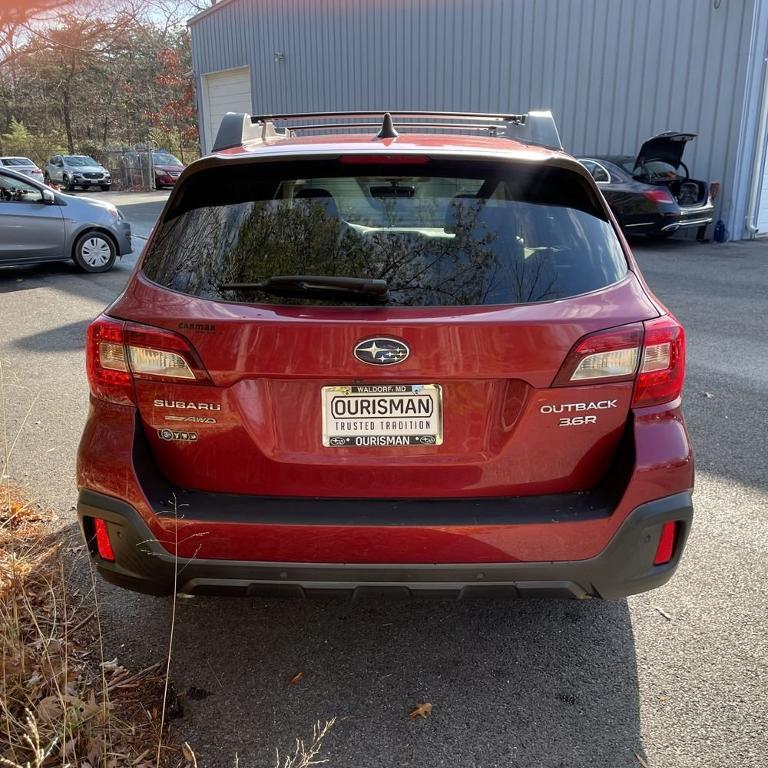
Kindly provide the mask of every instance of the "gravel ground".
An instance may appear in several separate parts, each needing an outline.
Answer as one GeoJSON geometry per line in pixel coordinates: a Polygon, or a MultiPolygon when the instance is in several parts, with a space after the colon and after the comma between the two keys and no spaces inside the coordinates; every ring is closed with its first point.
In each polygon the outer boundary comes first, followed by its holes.
{"type": "MultiPolygon", "coordinates": [[[[768,556],[768,441],[766,434],[768,383],[768,243],[701,244],[671,241],[652,247],[637,242],[635,249],[649,283],[685,324],[690,342],[686,410],[697,457],[696,522],[682,566],[671,583],[651,593],[612,603],[524,602],[385,604],[198,599],[178,602],[173,670],[177,691],[194,686],[211,695],[188,701],[177,728],[197,751],[201,766],[247,766],[274,766],[274,748],[289,749],[295,737],[308,737],[315,719],[339,718],[325,745],[332,768],[380,768],[384,766],[635,768],[643,761],[652,768],[764,768],[768,751],[768,556]],[[432,717],[409,721],[408,708],[421,700],[434,703],[432,717]],[[287,685],[299,670],[305,673],[299,684],[287,685]]],[[[61,510],[62,529],[72,530],[74,455],[88,404],[81,343],[86,324],[121,290],[135,258],[129,256],[110,274],[84,277],[65,264],[0,271],[0,357],[5,407],[1,425],[12,438],[20,431],[9,473],[33,495],[61,510]]],[[[108,654],[126,664],[145,665],[163,658],[168,641],[171,602],[99,586],[108,654]]],[[[145,236],[166,195],[115,201],[145,236]]]]}

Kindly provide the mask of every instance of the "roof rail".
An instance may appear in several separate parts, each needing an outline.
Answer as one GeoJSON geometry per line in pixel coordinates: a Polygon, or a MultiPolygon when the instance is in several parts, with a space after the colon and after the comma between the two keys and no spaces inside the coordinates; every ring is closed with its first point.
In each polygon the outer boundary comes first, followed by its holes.
{"type": "Polygon", "coordinates": [[[212,149],[213,153],[254,143],[267,143],[295,136],[297,132],[308,131],[320,132],[343,129],[352,132],[373,130],[377,138],[393,138],[401,128],[429,130],[451,130],[463,132],[483,132],[529,144],[555,149],[563,149],[551,110],[537,110],[522,114],[500,113],[473,113],[418,111],[381,111],[316,112],[312,113],[256,115],[228,112],[223,118],[212,149]]]}

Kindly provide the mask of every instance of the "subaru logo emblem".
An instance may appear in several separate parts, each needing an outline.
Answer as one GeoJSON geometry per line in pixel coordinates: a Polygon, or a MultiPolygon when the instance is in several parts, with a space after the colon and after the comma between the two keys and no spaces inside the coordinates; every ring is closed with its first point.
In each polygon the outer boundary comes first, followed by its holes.
{"type": "Polygon", "coordinates": [[[364,363],[372,365],[392,365],[400,363],[407,359],[410,353],[409,347],[404,343],[395,339],[383,337],[377,337],[364,340],[357,343],[354,348],[354,354],[357,359],[364,363]]]}

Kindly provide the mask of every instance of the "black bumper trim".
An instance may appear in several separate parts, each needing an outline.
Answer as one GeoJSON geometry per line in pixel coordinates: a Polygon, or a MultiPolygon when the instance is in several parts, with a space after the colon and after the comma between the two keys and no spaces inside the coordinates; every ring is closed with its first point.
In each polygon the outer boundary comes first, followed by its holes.
{"type": "Polygon", "coordinates": [[[399,595],[436,595],[444,597],[554,595],[583,598],[593,596],[614,599],[651,589],[665,583],[676,570],[691,524],[693,512],[690,492],[684,492],[643,504],[629,514],[605,549],[593,559],[574,561],[454,564],[362,564],[258,562],[176,558],[160,545],[136,510],[123,501],[83,489],[79,496],[78,513],[91,554],[101,575],[110,582],[133,590],[155,594],[169,594],[174,591],[192,594],[255,594],[301,596],[342,592],[356,598],[372,592],[399,595]],[[669,520],[681,521],[681,528],[672,562],[662,566],[652,565],[662,525],[669,520]],[[96,555],[87,519],[95,517],[106,519],[117,562],[106,562],[96,555]]]}

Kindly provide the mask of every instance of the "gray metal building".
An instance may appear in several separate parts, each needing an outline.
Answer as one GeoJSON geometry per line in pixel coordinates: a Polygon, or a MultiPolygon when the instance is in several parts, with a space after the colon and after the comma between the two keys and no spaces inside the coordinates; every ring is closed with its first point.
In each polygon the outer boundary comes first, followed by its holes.
{"type": "Polygon", "coordinates": [[[643,140],[663,130],[674,129],[699,133],[684,158],[696,177],[723,182],[717,210],[733,239],[768,234],[768,75],[768,0],[223,0],[190,20],[193,66],[197,87],[201,144],[208,151],[225,111],[290,112],[384,108],[472,111],[526,111],[530,108],[552,108],[566,149],[575,155],[635,153],[643,140]]]}

